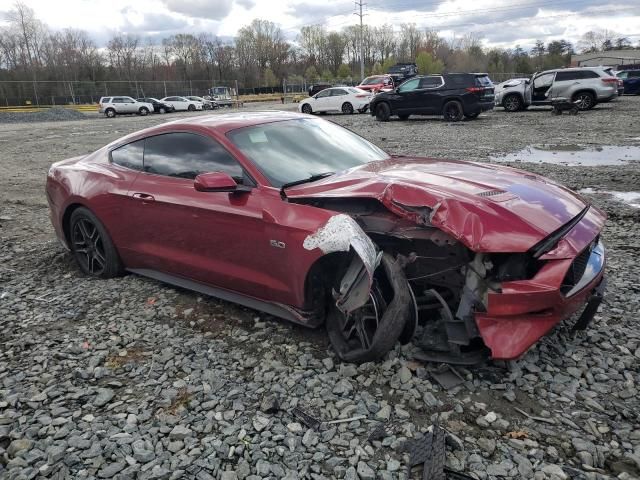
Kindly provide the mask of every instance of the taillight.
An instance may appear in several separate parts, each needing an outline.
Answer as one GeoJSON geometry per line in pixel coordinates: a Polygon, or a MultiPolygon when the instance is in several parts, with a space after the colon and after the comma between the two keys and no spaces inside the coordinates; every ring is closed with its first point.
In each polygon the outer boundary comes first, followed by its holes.
{"type": "Polygon", "coordinates": [[[618,83],[618,79],[613,77],[604,77],[606,78],[601,78],[602,82],[607,83],[605,84],[612,83],[618,83]]]}
{"type": "Polygon", "coordinates": [[[367,94],[359,94],[354,97],[358,98],[367,98],[370,96],[367,94]]]}
{"type": "Polygon", "coordinates": [[[482,87],[468,87],[464,90],[474,93],[479,93],[484,91],[484,88],[482,87]]]}

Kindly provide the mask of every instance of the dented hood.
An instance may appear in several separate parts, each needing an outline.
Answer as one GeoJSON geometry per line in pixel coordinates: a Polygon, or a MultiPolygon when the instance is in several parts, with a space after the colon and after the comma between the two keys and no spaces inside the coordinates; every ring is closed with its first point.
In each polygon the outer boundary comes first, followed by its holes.
{"type": "MultiPolygon", "coordinates": [[[[584,199],[568,189],[539,176],[507,167],[488,164],[425,158],[393,157],[388,160],[370,163],[337,174],[320,181],[288,189],[287,196],[291,200],[309,198],[375,198],[396,214],[413,220],[420,224],[435,226],[456,238],[475,251],[496,252],[524,252],[581,213],[587,205],[584,199]]],[[[592,239],[604,224],[604,214],[592,206],[581,222],[579,236],[592,239]]],[[[566,245],[559,245],[569,254],[584,247],[584,238],[572,240],[567,235],[566,245]]]]}

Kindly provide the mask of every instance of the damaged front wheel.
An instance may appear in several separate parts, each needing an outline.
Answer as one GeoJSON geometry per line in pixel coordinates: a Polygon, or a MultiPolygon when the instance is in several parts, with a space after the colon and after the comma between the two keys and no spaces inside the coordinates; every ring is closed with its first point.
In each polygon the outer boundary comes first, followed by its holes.
{"type": "Polygon", "coordinates": [[[389,254],[384,254],[379,265],[374,274],[374,280],[367,303],[351,312],[344,312],[337,307],[335,302],[331,302],[326,324],[329,337],[333,347],[340,358],[345,361],[359,363],[377,360],[393,348],[402,333],[413,307],[410,289],[403,270],[396,260],[389,254]]]}

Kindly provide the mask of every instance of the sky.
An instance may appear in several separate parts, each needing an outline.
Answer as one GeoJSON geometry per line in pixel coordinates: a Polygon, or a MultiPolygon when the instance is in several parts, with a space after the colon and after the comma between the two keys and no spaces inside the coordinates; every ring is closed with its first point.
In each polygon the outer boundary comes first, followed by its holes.
{"type": "MultiPolygon", "coordinates": [[[[99,46],[103,46],[114,33],[136,34],[156,40],[177,33],[205,33],[232,38],[239,28],[257,18],[269,20],[279,24],[288,39],[294,41],[301,26],[321,23],[329,30],[338,30],[359,21],[354,0],[135,0],[23,0],[51,29],[78,28],[88,31],[99,46]]],[[[640,0],[620,0],[608,2],[597,0],[366,0],[364,22],[371,25],[393,24],[397,30],[401,23],[412,23],[439,31],[440,35],[450,39],[472,32],[482,39],[486,46],[513,48],[516,44],[528,49],[539,39],[545,42],[563,38],[577,44],[581,36],[589,30],[607,29],[630,38],[635,45],[640,41],[640,0]]],[[[0,24],[5,13],[12,8],[14,0],[0,0],[0,24]]]]}

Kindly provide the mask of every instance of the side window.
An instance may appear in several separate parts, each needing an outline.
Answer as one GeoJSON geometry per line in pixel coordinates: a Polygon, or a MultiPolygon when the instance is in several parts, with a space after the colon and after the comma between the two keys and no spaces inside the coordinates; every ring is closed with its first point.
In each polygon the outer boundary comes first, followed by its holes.
{"type": "Polygon", "coordinates": [[[113,98],[111,103],[123,103],[122,99],[119,97],[115,97],[113,98]]]}
{"type": "Polygon", "coordinates": [[[555,73],[551,72],[553,73],[549,73],[541,75],[534,80],[534,88],[540,88],[547,87],[551,85],[553,81],[555,73]]]}
{"type": "Polygon", "coordinates": [[[192,179],[201,173],[212,172],[223,172],[228,174],[241,182],[243,175],[243,170],[240,164],[218,143],[211,139],[199,135],[188,133],[169,133],[146,138],[144,154],[144,172],[167,176],[192,179]]]}
{"type": "Polygon", "coordinates": [[[123,98],[124,102],[129,103],[133,103],[136,101],[133,98],[129,97],[125,97],[123,98]]]}
{"type": "Polygon", "coordinates": [[[326,89],[321,91],[317,94],[317,98],[323,98],[327,97],[331,95],[331,91],[330,89],[326,89]]]}
{"type": "MultiPolygon", "coordinates": [[[[622,79],[626,79],[629,75],[629,72],[621,72],[617,74],[618,77],[622,79]]],[[[630,76],[633,77],[633,75],[630,76]]],[[[632,71],[631,73],[633,73],[632,71]]]]}
{"type": "Polygon", "coordinates": [[[412,79],[402,84],[399,88],[399,92],[408,92],[417,89],[419,86],[420,79],[412,79]]]}
{"type": "Polygon", "coordinates": [[[640,78],[640,71],[631,71],[633,72],[629,72],[629,77],[632,78],[640,78]]]}
{"type": "Polygon", "coordinates": [[[556,73],[555,81],[564,81],[575,80],[581,78],[580,73],[582,72],[570,71],[562,71],[556,73]]]}
{"type": "Polygon", "coordinates": [[[112,163],[135,170],[142,170],[143,168],[144,139],[127,144],[116,149],[111,152],[111,159],[112,163]]]}
{"type": "Polygon", "coordinates": [[[341,89],[333,89],[332,92],[332,96],[339,96],[348,95],[348,94],[345,90],[341,89]]]}
{"type": "Polygon", "coordinates": [[[420,88],[438,88],[444,83],[442,77],[438,76],[431,76],[429,77],[425,77],[420,80],[420,88]]]}

